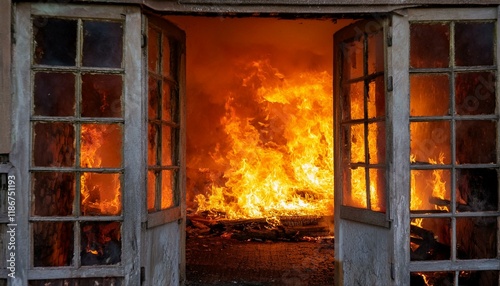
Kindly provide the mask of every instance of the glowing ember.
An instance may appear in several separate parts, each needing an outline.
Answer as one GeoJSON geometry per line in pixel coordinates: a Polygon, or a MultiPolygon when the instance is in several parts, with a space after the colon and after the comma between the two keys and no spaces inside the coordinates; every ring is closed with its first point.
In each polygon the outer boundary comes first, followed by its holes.
{"type": "MultiPolygon", "coordinates": [[[[218,179],[212,174],[208,193],[195,196],[199,211],[211,211],[222,212],[228,218],[272,217],[290,215],[332,215],[333,208],[333,109],[331,83],[333,78],[326,72],[312,72],[289,75],[282,74],[265,60],[259,60],[251,63],[243,68],[244,72],[241,78],[240,93],[229,92],[225,106],[225,116],[220,120],[228,137],[229,146],[219,147],[211,155],[214,161],[225,166],[223,177],[218,179]],[[249,114],[241,105],[244,99],[255,113],[249,114]]],[[[199,172],[208,172],[204,168],[199,172]]]]}

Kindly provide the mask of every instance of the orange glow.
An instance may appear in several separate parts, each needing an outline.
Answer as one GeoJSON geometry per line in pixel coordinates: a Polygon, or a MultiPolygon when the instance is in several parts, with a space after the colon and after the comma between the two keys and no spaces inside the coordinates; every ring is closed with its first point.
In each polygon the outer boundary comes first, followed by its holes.
{"type": "MultiPolygon", "coordinates": [[[[86,168],[119,167],[121,159],[120,153],[121,147],[121,132],[119,127],[115,124],[82,124],[81,129],[81,167],[86,168]]],[[[120,175],[115,173],[111,174],[90,172],[83,172],[80,179],[81,189],[81,210],[83,215],[119,215],[121,212],[121,192],[120,175]]]]}
{"type": "Polygon", "coordinates": [[[333,208],[333,109],[331,83],[332,77],[328,72],[309,72],[287,75],[281,73],[266,60],[257,60],[242,68],[247,72],[241,79],[243,94],[230,93],[225,104],[225,114],[221,119],[221,124],[230,144],[223,149],[228,151],[223,153],[220,145],[211,155],[214,162],[228,165],[221,180],[211,182],[208,194],[198,194],[195,199],[198,205],[198,211],[210,210],[225,213],[226,218],[273,217],[291,215],[332,215],[333,208]],[[248,115],[240,109],[241,96],[253,95],[251,99],[244,98],[254,105],[255,114],[248,115]]]}

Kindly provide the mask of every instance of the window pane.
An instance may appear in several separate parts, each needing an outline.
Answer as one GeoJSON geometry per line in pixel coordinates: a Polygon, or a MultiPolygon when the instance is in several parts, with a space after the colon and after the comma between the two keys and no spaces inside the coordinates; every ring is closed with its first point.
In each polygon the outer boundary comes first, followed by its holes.
{"type": "Polygon", "coordinates": [[[368,126],[369,162],[372,164],[384,164],[385,162],[386,149],[385,144],[386,135],[385,130],[385,122],[379,122],[375,123],[370,123],[368,126]]]}
{"type": "Polygon", "coordinates": [[[148,124],[148,165],[152,166],[154,165],[158,165],[159,160],[158,160],[157,156],[158,146],[158,140],[159,132],[158,130],[159,126],[155,124],[148,124]]]}
{"type": "Polygon", "coordinates": [[[75,158],[75,131],[73,125],[68,123],[54,122],[56,123],[46,123],[36,122],[33,127],[34,134],[33,135],[33,160],[34,166],[43,166],[66,167],[74,166],[75,158]]]}
{"type": "Polygon", "coordinates": [[[168,83],[168,82],[164,81],[163,84],[163,92],[162,96],[163,100],[162,105],[162,120],[170,121],[175,122],[176,120],[175,116],[175,112],[177,109],[177,103],[175,97],[175,92],[172,91],[172,89],[168,83]]]}
{"type": "Polygon", "coordinates": [[[451,212],[451,188],[451,174],[450,170],[438,169],[433,170],[411,170],[411,177],[410,210],[425,210],[431,212],[451,212]]]}
{"type": "Polygon", "coordinates": [[[172,74],[171,65],[171,59],[172,57],[169,38],[165,35],[163,35],[162,40],[162,51],[161,49],[162,56],[162,74],[166,76],[172,74]]]}
{"type": "Polygon", "coordinates": [[[118,75],[90,74],[82,74],[82,117],[122,117],[122,104],[121,100],[122,96],[122,76],[118,75]]]}
{"type": "Polygon", "coordinates": [[[410,74],[410,116],[430,116],[449,115],[450,98],[449,77],[445,74],[426,74],[422,75],[414,74],[410,74]]]}
{"type": "Polygon", "coordinates": [[[74,239],[73,222],[36,222],[32,224],[33,237],[37,239],[32,239],[34,252],[33,261],[35,267],[66,266],[72,265],[73,253],[74,246],[73,243],[74,239]]]}
{"type": "Polygon", "coordinates": [[[412,163],[417,164],[427,164],[432,162],[436,162],[439,164],[449,164],[451,160],[450,131],[450,122],[446,121],[436,121],[434,122],[412,122],[410,125],[411,147],[411,154],[414,158],[412,163]]]}
{"type": "Polygon", "coordinates": [[[151,119],[158,119],[160,115],[159,108],[159,99],[161,98],[160,89],[160,81],[155,80],[154,78],[150,77],[148,81],[148,118],[151,119]]]}
{"type": "Polygon", "coordinates": [[[52,18],[40,17],[36,17],[33,21],[34,45],[34,64],[48,65],[75,66],[76,50],[77,28],[77,20],[67,20],[52,18]]]}
{"type": "Polygon", "coordinates": [[[36,72],[34,79],[34,115],[49,116],[74,116],[75,112],[75,75],[70,73],[58,73],[36,72]]]}
{"type": "Polygon", "coordinates": [[[456,22],[455,27],[455,64],[458,66],[492,65],[494,64],[494,41],[495,37],[494,30],[495,24],[493,23],[456,22]]]}
{"type": "Polygon", "coordinates": [[[345,138],[343,142],[347,143],[344,145],[346,149],[344,151],[344,156],[348,156],[350,153],[350,162],[355,163],[362,163],[366,162],[365,157],[365,151],[364,128],[364,124],[355,124],[357,125],[347,126],[344,134],[345,138]]]}
{"type": "Polygon", "coordinates": [[[487,163],[496,163],[496,149],[497,131],[496,122],[492,121],[456,121],[456,158],[458,164],[465,164],[472,163],[470,164],[487,163]]]}
{"type": "Polygon", "coordinates": [[[118,124],[82,124],[81,129],[81,166],[87,168],[118,167],[122,167],[122,127],[118,124]]]}
{"type": "Polygon", "coordinates": [[[161,173],[162,175],[161,204],[161,209],[165,209],[171,207],[175,205],[175,195],[174,191],[175,187],[174,184],[175,180],[174,177],[175,171],[168,170],[164,170],[161,173]]]}
{"type": "Polygon", "coordinates": [[[75,193],[75,177],[74,173],[48,172],[36,172],[32,174],[32,211],[34,216],[65,216],[73,214],[73,204],[75,193]]]}
{"type": "Polygon", "coordinates": [[[474,211],[496,211],[498,208],[498,177],[496,169],[485,169],[482,168],[478,169],[457,169],[457,211],[461,212],[474,211]]]}
{"type": "Polygon", "coordinates": [[[159,70],[160,48],[160,39],[161,33],[156,30],[150,27],[148,29],[148,67],[150,71],[157,73],[159,70]]]}
{"type": "Polygon", "coordinates": [[[378,72],[384,71],[384,43],[383,32],[378,33],[369,35],[368,38],[368,73],[371,74],[378,72]]]}
{"type": "Polygon", "coordinates": [[[81,262],[83,266],[92,265],[113,265],[121,262],[121,224],[118,222],[83,222],[81,225],[81,262]]]}
{"type": "Polygon", "coordinates": [[[385,117],[385,90],[384,77],[380,76],[375,79],[375,81],[371,81],[369,84],[368,100],[367,104],[368,110],[368,118],[385,117]]]}
{"type": "Polygon", "coordinates": [[[361,37],[355,41],[344,43],[342,52],[344,61],[343,64],[343,74],[346,80],[361,77],[364,75],[363,63],[364,65],[363,56],[363,42],[365,38],[361,37]]]}
{"type": "Polygon", "coordinates": [[[496,107],[496,96],[495,85],[496,77],[494,72],[472,72],[470,73],[457,73],[455,80],[455,93],[456,97],[455,101],[456,105],[456,113],[460,115],[494,114],[496,107]]]}
{"type": "Polygon", "coordinates": [[[120,174],[102,174],[98,173],[84,172],[81,176],[80,180],[81,184],[81,212],[83,216],[104,215],[120,215],[122,207],[121,198],[121,189],[120,174]]]}
{"type": "Polygon", "coordinates": [[[155,209],[156,193],[157,179],[156,175],[154,171],[148,171],[147,174],[147,207],[148,211],[154,211],[155,209]]]}
{"type": "Polygon", "coordinates": [[[123,28],[122,23],[93,21],[83,21],[83,51],[82,60],[83,66],[100,67],[109,67],[120,68],[122,65],[122,59],[123,49],[122,45],[123,33],[123,28]]]}
{"type": "Polygon", "coordinates": [[[171,127],[167,126],[162,126],[162,151],[161,149],[162,165],[165,166],[169,166],[173,165],[173,161],[172,155],[173,157],[172,140],[172,131],[171,127]]]}
{"type": "Polygon", "coordinates": [[[410,228],[411,238],[410,246],[411,250],[410,257],[412,261],[435,260],[449,260],[451,251],[450,245],[451,245],[450,237],[451,227],[451,223],[450,219],[432,218],[426,218],[424,219],[421,218],[417,219],[412,219],[410,228]]]}
{"type": "MultiPolygon", "coordinates": [[[[476,259],[497,258],[497,232],[498,230],[496,217],[477,217],[475,218],[457,218],[457,257],[460,259],[476,259]]],[[[495,284],[487,284],[490,285],[497,285],[495,284]]]]}
{"type": "Polygon", "coordinates": [[[410,66],[414,68],[432,68],[449,67],[449,49],[450,33],[448,24],[439,23],[427,24],[429,23],[421,24],[410,24],[410,66]]]}
{"type": "Polygon", "coordinates": [[[357,82],[352,84],[344,86],[343,93],[343,109],[342,107],[343,120],[356,119],[364,119],[364,82],[357,82]]]}
{"type": "Polygon", "coordinates": [[[343,201],[343,205],[361,208],[367,208],[367,202],[366,181],[365,168],[345,168],[344,175],[344,180],[343,201]]]}
{"type": "Polygon", "coordinates": [[[375,211],[379,211],[384,212],[386,211],[385,182],[385,169],[369,169],[370,194],[371,209],[375,211]]]}
{"type": "Polygon", "coordinates": [[[158,110],[160,105],[159,104],[159,100],[160,96],[159,91],[159,84],[155,79],[150,77],[148,81],[148,118],[150,119],[154,119],[158,118],[159,114],[158,110]]]}

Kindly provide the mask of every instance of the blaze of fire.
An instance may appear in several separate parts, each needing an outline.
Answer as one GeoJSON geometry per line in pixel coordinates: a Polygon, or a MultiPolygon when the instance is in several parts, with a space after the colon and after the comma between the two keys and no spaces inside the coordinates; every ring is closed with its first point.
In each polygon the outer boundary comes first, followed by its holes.
{"type": "MultiPolygon", "coordinates": [[[[101,174],[89,172],[83,172],[80,179],[81,189],[82,212],[86,215],[89,214],[93,215],[97,214],[102,215],[118,215],[121,211],[120,176],[117,174],[101,174]]],[[[104,124],[83,124],[81,127],[81,151],[80,155],[81,161],[81,166],[85,168],[90,168],[111,167],[107,164],[116,164],[115,162],[121,158],[104,159],[102,154],[109,153],[113,154],[117,150],[102,150],[105,149],[116,148],[116,145],[109,143],[109,141],[121,139],[111,139],[108,133],[111,129],[116,128],[114,125],[104,124]]]]}
{"type": "Polygon", "coordinates": [[[198,194],[195,199],[198,205],[198,211],[212,211],[223,212],[227,218],[274,217],[292,215],[332,215],[333,208],[333,108],[331,84],[332,78],[328,72],[308,72],[287,76],[271,66],[268,60],[259,60],[251,63],[241,81],[244,92],[240,94],[230,92],[225,105],[225,116],[220,120],[229,139],[229,151],[225,153],[218,148],[211,154],[214,162],[228,164],[223,176],[223,182],[212,181],[207,194],[198,194]],[[252,93],[252,101],[257,104],[257,113],[249,116],[238,111],[238,96],[247,96],[252,93]]]}

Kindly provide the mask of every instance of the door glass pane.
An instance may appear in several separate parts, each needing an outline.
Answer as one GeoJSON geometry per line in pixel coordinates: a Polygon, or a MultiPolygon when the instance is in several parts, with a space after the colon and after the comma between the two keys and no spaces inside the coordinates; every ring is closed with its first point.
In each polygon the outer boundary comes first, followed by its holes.
{"type": "Polygon", "coordinates": [[[494,114],[496,107],[496,74],[493,72],[470,72],[468,73],[457,73],[455,76],[455,112],[460,115],[494,114]]]}
{"type": "Polygon", "coordinates": [[[441,23],[414,23],[410,25],[410,66],[414,68],[434,68],[447,67],[449,66],[450,32],[449,24],[441,23]]]}
{"type": "Polygon", "coordinates": [[[343,112],[342,112],[344,120],[353,119],[360,119],[364,118],[364,84],[362,81],[360,82],[353,83],[345,86],[343,93],[343,112]]]}
{"type": "Polygon", "coordinates": [[[410,181],[411,185],[410,204],[410,210],[425,210],[431,212],[451,212],[451,174],[450,170],[440,169],[435,169],[433,170],[411,170],[411,177],[410,181]]]}
{"type": "Polygon", "coordinates": [[[148,29],[148,66],[149,70],[155,72],[156,74],[159,70],[160,64],[159,66],[160,54],[160,41],[161,33],[155,29],[150,27],[148,29]]]}
{"type": "Polygon", "coordinates": [[[364,49],[363,46],[363,37],[359,37],[361,38],[343,44],[342,55],[344,60],[343,64],[344,66],[343,70],[343,74],[347,80],[355,78],[362,77],[364,73],[364,69],[363,64],[364,63],[363,56],[364,49]]]}
{"type": "Polygon", "coordinates": [[[172,157],[173,153],[172,144],[172,129],[168,126],[163,126],[162,129],[162,151],[161,149],[162,155],[162,165],[168,166],[173,165],[172,157]]]}
{"type": "Polygon", "coordinates": [[[37,267],[62,266],[67,266],[72,265],[73,253],[74,248],[73,243],[74,239],[73,222],[34,222],[32,225],[33,237],[37,239],[32,239],[34,252],[33,258],[34,266],[37,267]]]}
{"type": "Polygon", "coordinates": [[[451,162],[450,127],[450,121],[432,121],[430,122],[412,122],[410,125],[411,148],[412,164],[448,164],[451,162]]]}
{"type": "Polygon", "coordinates": [[[385,158],[386,153],[385,140],[386,136],[385,127],[385,122],[379,122],[375,123],[368,124],[368,140],[369,162],[372,164],[382,164],[385,162],[386,156],[385,158]]]}
{"type": "Polygon", "coordinates": [[[82,74],[82,117],[122,117],[122,104],[121,100],[122,96],[122,75],[90,74],[82,74]]]}
{"type": "Polygon", "coordinates": [[[366,175],[365,168],[360,167],[358,168],[353,168],[347,169],[344,175],[348,180],[345,181],[343,197],[343,205],[361,208],[367,208],[366,175]]]}
{"type": "Polygon", "coordinates": [[[42,17],[36,17],[33,19],[34,47],[34,63],[42,65],[74,66],[76,57],[77,21],[75,20],[70,20],[42,17]]]}
{"type": "Polygon", "coordinates": [[[119,174],[104,174],[88,172],[84,172],[81,176],[80,180],[81,186],[81,206],[80,206],[82,215],[86,216],[101,215],[120,215],[122,210],[121,197],[121,179],[119,174]]]}
{"type": "Polygon", "coordinates": [[[459,169],[456,171],[457,197],[457,212],[463,212],[498,211],[498,177],[497,170],[491,169],[477,168],[479,169],[459,169]]]}
{"type": "Polygon", "coordinates": [[[164,170],[161,172],[162,176],[162,189],[161,198],[162,196],[161,204],[161,208],[164,209],[168,208],[175,205],[174,194],[174,181],[175,183],[174,176],[174,171],[168,170],[164,170]]]}
{"type": "Polygon", "coordinates": [[[59,122],[49,123],[38,122],[33,124],[33,162],[34,166],[38,166],[69,167],[74,166],[75,158],[75,131],[72,124],[59,122]]]}
{"type": "Polygon", "coordinates": [[[445,74],[410,74],[410,116],[429,116],[450,115],[450,98],[449,77],[445,74]]]}
{"type": "Polygon", "coordinates": [[[496,149],[496,143],[497,137],[496,135],[497,125],[495,121],[486,121],[473,120],[469,121],[457,121],[456,126],[456,149],[457,153],[456,156],[458,164],[496,163],[497,152],[496,149]]]}
{"type": "Polygon", "coordinates": [[[386,211],[385,182],[385,169],[380,169],[373,168],[369,170],[370,194],[371,209],[375,211],[379,211],[384,212],[386,211]]]}
{"type": "Polygon", "coordinates": [[[73,202],[75,194],[75,177],[74,173],[52,172],[34,172],[32,175],[32,211],[34,216],[65,216],[73,214],[73,202]]]}
{"type": "Polygon", "coordinates": [[[451,220],[447,218],[426,218],[424,219],[412,219],[410,228],[411,234],[411,245],[410,243],[411,253],[410,257],[412,261],[441,260],[450,260],[451,249],[450,247],[451,243],[450,239],[451,225],[451,220]]]}
{"type": "Polygon", "coordinates": [[[83,35],[82,62],[83,66],[94,67],[98,67],[121,68],[122,64],[122,58],[123,50],[122,46],[123,36],[123,27],[122,23],[114,22],[92,21],[83,21],[83,35]]]}
{"type": "Polygon", "coordinates": [[[460,259],[478,259],[497,258],[497,241],[498,225],[496,217],[471,217],[469,218],[457,218],[457,257],[460,259]]]}
{"type": "Polygon", "coordinates": [[[495,23],[457,22],[455,25],[455,64],[458,66],[467,66],[490,65],[494,65],[494,35],[495,23]]]}
{"type": "Polygon", "coordinates": [[[171,50],[170,43],[168,36],[167,37],[166,35],[162,37],[162,51],[161,49],[162,57],[162,74],[166,76],[171,75],[175,75],[175,71],[172,70],[171,59],[171,54],[173,51],[171,50]]]}
{"type": "Polygon", "coordinates": [[[81,261],[83,266],[92,265],[113,265],[121,263],[121,250],[122,246],[121,241],[121,223],[117,222],[85,222],[81,224],[81,261]]]}
{"type": "Polygon", "coordinates": [[[378,76],[375,80],[370,82],[369,85],[368,100],[367,104],[368,112],[368,118],[376,118],[385,116],[385,85],[383,76],[378,76]]]}
{"type": "Polygon", "coordinates": [[[75,112],[75,75],[71,73],[38,72],[37,72],[34,78],[34,115],[47,116],[74,116],[75,112]]]}
{"type": "Polygon", "coordinates": [[[368,36],[368,74],[372,74],[376,72],[384,72],[384,38],[382,33],[376,33],[368,36]]]}
{"type": "Polygon", "coordinates": [[[157,157],[158,146],[159,126],[155,124],[148,124],[148,165],[152,166],[154,165],[158,165],[158,161],[159,161],[157,157]]]}
{"type": "Polygon", "coordinates": [[[88,168],[115,167],[121,167],[122,163],[122,129],[120,125],[116,124],[81,124],[81,166],[88,168]]]}

